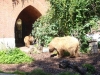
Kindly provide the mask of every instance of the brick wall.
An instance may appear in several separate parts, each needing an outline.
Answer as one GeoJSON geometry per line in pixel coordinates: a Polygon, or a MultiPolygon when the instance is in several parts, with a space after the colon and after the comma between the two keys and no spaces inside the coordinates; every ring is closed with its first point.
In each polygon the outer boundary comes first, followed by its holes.
{"type": "MultiPolygon", "coordinates": [[[[25,0],[24,4],[23,2],[20,1],[22,0],[19,0],[18,5],[17,2],[15,6],[15,4],[13,4],[12,0],[0,0],[0,37],[2,42],[2,38],[5,39],[5,38],[9,38],[12,39],[10,38],[14,39],[15,37],[14,29],[16,20],[18,16],[21,12],[22,11],[27,7],[30,5],[37,9],[43,16],[46,12],[48,8],[48,3],[44,0],[25,0]]],[[[14,43],[14,40],[13,41],[14,43]]]]}

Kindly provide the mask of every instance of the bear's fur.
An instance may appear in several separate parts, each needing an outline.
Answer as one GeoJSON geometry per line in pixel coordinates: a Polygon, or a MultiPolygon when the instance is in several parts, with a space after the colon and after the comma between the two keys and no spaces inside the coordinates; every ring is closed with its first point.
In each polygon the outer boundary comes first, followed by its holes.
{"type": "Polygon", "coordinates": [[[29,48],[30,47],[30,43],[31,45],[35,40],[33,36],[29,35],[30,36],[25,36],[24,39],[25,46],[29,48]]]}
{"type": "Polygon", "coordinates": [[[49,52],[53,52],[55,49],[57,51],[58,57],[63,57],[64,53],[64,51],[65,51],[70,53],[70,57],[74,57],[79,56],[79,42],[77,38],[70,36],[66,36],[64,37],[56,37],[50,42],[48,46],[49,50],[49,52]]]}

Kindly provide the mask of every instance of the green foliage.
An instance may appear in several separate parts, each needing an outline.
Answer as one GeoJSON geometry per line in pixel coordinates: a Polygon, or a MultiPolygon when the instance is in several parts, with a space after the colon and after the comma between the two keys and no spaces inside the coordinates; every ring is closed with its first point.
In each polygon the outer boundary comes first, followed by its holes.
{"type": "Polygon", "coordinates": [[[98,47],[100,50],[100,41],[98,41],[98,47]]]}
{"type": "Polygon", "coordinates": [[[5,50],[1,50],[0,53],[0,63],[4,64],[8,64],[21,63],[27,63],[32,62],[33,59],[27,55],[18,48],[10,48],[12,49],[5,50]]]}
{"type": "Polygon", "coordinates": [[[81,50],[86,51],[88,47],[88,44],[85,37],[86,33],[90,32],[92,28],[96,28],[97,26],[97,24],[96,23],[99,18],[100,14],[100,4],[99,0],[46,0],[49,1],[51,5],[50,8],[50,9],[45,16],[40,17],[39,20],[36,21],[33,26],[34,28],[33,33],[31,34],[36,35],[34,36],[40,40],[40,43],[44,43],[42,44],[47,45],[52,38],[56,36],[62,36],[71,35],[76,37],[80,40],[81,44],[81,50]]]}
{"type": "MultiPolygon", "coordinates": [[[[52,75],[52,74],[45,72],[41,69],[37,68],[39,69],[36,69],[30,72],[25,72],[17,71],[8,73],[8,74],[12,74],[25,75],[52,75]]],[[[58,74],[54,74],[57,75],[81,75],[79,73],[67,71],[68,72],[62,72],[58,74]]],[[[91,73],[87,72],[86,75],[91,75],[91,73]]],[[[1,71],[0,73],[5,73],[1,71]]]]}
{"type": "Polygon", "coordinates": [[[83,67],[87,68],[88,72],[91,73],[95,73],[96,71],[96,70],[94,66],[90,64],[83,64],[83,67]]]}
{"type": "Polygon", "coordinates": [[[23,75],[52,75],[50,74],[45,72],[41,69],[36,69],[30,72],[26,72],[16,71],[10,74],[14,74],[23,75]]]}
{"type": "MultiPolygon", "coordinates": [[[[44,17],[40,17],[33,25],[33,29],[34,28],[32,32],[33,36],[35,36],[35,37],[38,41],[39,44],[44,44],[44,46],[48,46],[47,45],[51,40],[53,37],[54,36],[58,35],[57,34],[57,31],[56,31],[58,27],[57,26],[53,24],[49,25],[48,21],[47,16],[42,16],[44,17]],[[55,29],[56,29],[56,30],[55,31],[55,29]]],[[[49,15],[48,17],[50,17],[49,15]]]]}
{"type": "MultiPolygon", "coordinates": [[[[41,69],[38,68],[30,72],[25,72],[17,71],[10,73],[7,74],[12,74],[25,75],[53,75],[50,73],[45,72],[41,69]]],[[[64,72],[57,74],[54,75],[81,75],[78,73],[74,73],[67,71],[68,72],[64,72]]],[[[5,72],[0,72],[0,73],[4,73],[5,72]]],[[[91,74],[87,74],[85,75],[89,75],[91,74]]]]}
{"type": "Polygon", "coordinates": [[[26,75],[26,72],[16,71],[8,74],[15,74],[22,75],[26,75]]]}
{"type": "Polygon", "coordinates": [[[34,70],[27,75],[52,75],[50,74],[45,72],[41,69],[36,69],[34,70]]]}
{"type": "Polygon", "coordinates": [[[69,72],[64,72],[57,75],[79,75],[81,74],[69,72]]]}

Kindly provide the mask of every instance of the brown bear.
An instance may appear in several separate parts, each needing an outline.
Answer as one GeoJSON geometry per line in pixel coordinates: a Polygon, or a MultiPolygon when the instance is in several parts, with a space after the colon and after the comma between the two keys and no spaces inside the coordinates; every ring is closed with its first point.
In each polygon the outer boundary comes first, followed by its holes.
{"type": "Polygon", "coordinates": [[[25,46],[29,48],[30,47],[30,43],[31,45],[35,40],[33,36],[29,35],[30,36],[25,36],[24,39],[25,46]]]}
{"type": "Polygon", "coordinates": [[[77,38],[70,36],[67,36],[63,37],[56,37],[50,42],[48,46],[49,50],[49,52],[53,52],[55,49],[57,51],[58,57],[63,57],[64,53],[64,51],[69,52],[70,53],[70,57],[75,57],[80,55],[79,52],[79,42],[77,38]]]}

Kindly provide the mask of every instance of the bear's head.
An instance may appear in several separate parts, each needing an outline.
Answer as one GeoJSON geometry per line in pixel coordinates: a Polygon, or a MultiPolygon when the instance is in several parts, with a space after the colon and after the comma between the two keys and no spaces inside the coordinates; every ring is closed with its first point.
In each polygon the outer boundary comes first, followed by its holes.
{"type": "Polygon", "coordinates": [[[51,45],[50,44],[48,45],[49,51],[50,53],[54,51],[56,49],[51,45]]]}
{"type": "Polygon", "coordinates": [[[31,44],[34,44],[35,40],[36,39],[32,36],[29,36],[29,40],[31,44]]]}

